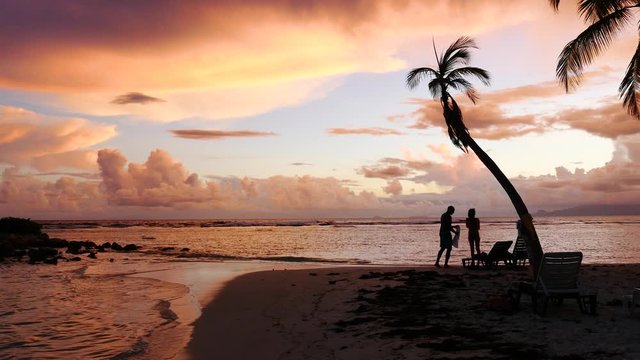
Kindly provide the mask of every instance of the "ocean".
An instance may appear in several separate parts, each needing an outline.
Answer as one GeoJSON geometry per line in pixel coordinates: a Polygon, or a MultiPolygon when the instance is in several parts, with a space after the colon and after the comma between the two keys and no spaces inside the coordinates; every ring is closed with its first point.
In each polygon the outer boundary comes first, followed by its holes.
{"type": "MultiPolygon", "coordinates": [[[[36,358],[43,359],[77,358],[88,359],[166,358],[178,359],[184,356],[181,351],[188,341],[193,322],[225,281],[248,271],[335,265],[433,265],[438,249],[438,220],[429,218],[389,219],[371,219],[271,220],[44,221],[44,230],[49,236],[73,240],[90,240],[99,244],[115,241],[122,245],[133,243],[142,246],[140,252],[122,253],[110,252],[98,253],[98,259],[83,258],[81,262],[61,262],[57,265],[32,265],[10,262],[0,263],[0,359],[36,358]]],[[[535,222],[544,251],[583,251],[585,263],[640,263],[640,216],[612,216],[608,217],[539,217],[535,222]]],[[[481,218],[481,249],[488,252],[494,241],[516,239],[515,218],[481,218]]],[[[460,265],[462,258],[470,255],[463,218],[453,218],[463,229],[459,248],[453,250],[450,264],[460,265]]]]}

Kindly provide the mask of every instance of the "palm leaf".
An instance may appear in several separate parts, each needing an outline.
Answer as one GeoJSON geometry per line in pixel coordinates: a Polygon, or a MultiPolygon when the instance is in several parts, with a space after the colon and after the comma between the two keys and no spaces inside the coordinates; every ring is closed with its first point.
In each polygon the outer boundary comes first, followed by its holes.
{"type": "Polygon", "coordinates": [[[640,41],[628,66],[624,77],[618,90],[628,113],[636,118],[640,118],[640,72],[640,41]]]}
{"type": "Polygon", "coordinates": [[[491,78],[489,72],[483,69],[476,67],[463,67],[452,70],[449,74],[449,77],[454,78],[461,78],[470,76],[476,78],[481,81],[485,85],[490,85],[491,78]]]}
{"type": "Polygon", "coordinates": [[[557,11],[558,11],[560,0],[549,0],[549,2],[556,12],[557,11]]]}
{"type": "Polygon", "coordinates": [[[608,15],[625,7],[632,6],[638,1],[626,0],[581,0],[578,5],[578,10],[581,16],[587,21],[591,23],[595,23],[608,15]]]}
{"type": "Polygon", "coordinates": [[[412,70],[407,74],[406,81],[407,86],[411,89],[416,88],[424,78],[431,77],[437,77],[438,73],[437,71],[429,67],[419,67],[421,68],[416,68],[412,70]]]}
{"type": "Polygon", "coordinates": [[[631,19],[630,8],[623,8],[604,17],[587,28],[573,40],[566,45],[559,56],[556,71],[556,75],[567,91],[574,88],[580,84],[581,77],[584,67],[590,64],[596,56],[600,54],[611,42],[614,35],[622,29],[631,19]]]}
{"type": "Polygon", "coordinates": [[[442,96],[442,93],[443,83],[441,78],[434,78],[433,80],[429,82],[428,87],[429,90],[433,98],[438,98],[442,96]]]}
{"type": "Polygon", "coordinates": [[[450,71],[457,65],[465,65],[469,63],[471,55],[470,48],[478,48],[474,40],[468,37],[460,37],[453,43],[449,47],[442,55],[442,59],[443,67],[440,71],[445,75],[450,71]]]}

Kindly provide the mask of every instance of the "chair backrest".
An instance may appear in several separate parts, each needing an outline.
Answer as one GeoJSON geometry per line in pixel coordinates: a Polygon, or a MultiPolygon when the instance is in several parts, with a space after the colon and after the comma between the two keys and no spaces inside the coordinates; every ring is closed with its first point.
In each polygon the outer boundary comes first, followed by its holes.
{"type": "Polygon", "coordinates": [[[524,236],[518,236],[515,243],[513,251],[513,255],[518,259],[526,259],[528,258],[528,254],[525,241],[524,236]]]}
{"type": "Polygon", "coordinates": [[[536,282],[536,288],[544,290],[546,292],[550,290],[569,290],[578,288],[578,275],[583,255],[581,252],[550,252],[543,255],[536,282]]]}
{"type": "Polygon", "coordinates": [[[508,251],[513,241],[497,241],[492,247],[490,251],[487,255],[487,257],[492,258],[500,258],[505,256],[506,255],[504,254],[509,255],[508,251]]]}

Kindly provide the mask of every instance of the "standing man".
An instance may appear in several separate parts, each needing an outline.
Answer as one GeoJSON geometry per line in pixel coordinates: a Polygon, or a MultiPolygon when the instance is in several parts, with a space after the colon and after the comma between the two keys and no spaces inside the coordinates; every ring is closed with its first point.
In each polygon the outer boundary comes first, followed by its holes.
{"type": "Polygon", "coordinates": [[[440,249],[438,253],[437,258],[435,265],[436,267],[440,267],[439,262],[443,252],[446,250],[444,267],[448,267],[448,262],[449,260],[453,242],[452,239],[452,232],[455,233],[456,231],[452,225],[452,215],[455,211],[455,208],[452,206],[448,206],[447,211],[441,215],[439,235],[440,237],[440,249]]]}

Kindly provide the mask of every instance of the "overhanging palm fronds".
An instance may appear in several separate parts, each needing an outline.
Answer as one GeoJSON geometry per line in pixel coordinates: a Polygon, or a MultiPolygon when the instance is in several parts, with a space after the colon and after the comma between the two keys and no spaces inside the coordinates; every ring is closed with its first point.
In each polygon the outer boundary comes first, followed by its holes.
{"type": "MultiPolygon", "coordinates": [[[[640,7],[640,0],[580,0],[578,4],[578,10],[580,14],[589,25],[584,31],[566,45],[559,56],[555,74],[567,92],[580,84],[583,71],[593,60],[597,56],[609,46],[613,39],[625,26],[631,22],[636,8],[640,7]]],[[[629,114],[640,120],[640,52],[637,48],[630,62],[623,79],[618,89],[619,95],[629,114]]],[[[549,0],[550,5],[557,11],[560,0],[549,0]]]]}
{"type": "Polygon", "coordinates": [[[618,90],[623,101],[630,115],[639,118],[640,116],[639,96],[640,90],[640,41],[628,66],[624,77],[618,90]]]}
{"type": "Polygon", "coordinates": [[[593,61],[593,59],[609,46],[614,36],[619,31],[631,20],[630,8],[622,8],[604,17],[590,26],[565,46],[558,58],[558,62],[556,70],[556,74],[567,92],[580,84],[583,69],[593,61]]]}

